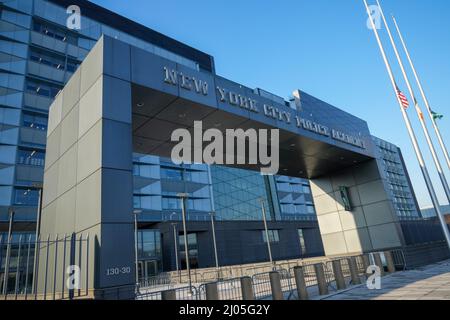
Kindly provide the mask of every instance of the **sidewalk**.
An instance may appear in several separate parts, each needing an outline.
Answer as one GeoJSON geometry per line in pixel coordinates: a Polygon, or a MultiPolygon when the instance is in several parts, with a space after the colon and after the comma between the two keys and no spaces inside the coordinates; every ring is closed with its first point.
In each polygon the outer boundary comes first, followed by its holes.
{"type": "Polygon", "coordinates": [[[450,260],[418,269],[396,273],[382,278],[381,286],[381,290],[370,290],[364,285],[360,286],[322,298],[321,300],[450,300],[450,260]]]}

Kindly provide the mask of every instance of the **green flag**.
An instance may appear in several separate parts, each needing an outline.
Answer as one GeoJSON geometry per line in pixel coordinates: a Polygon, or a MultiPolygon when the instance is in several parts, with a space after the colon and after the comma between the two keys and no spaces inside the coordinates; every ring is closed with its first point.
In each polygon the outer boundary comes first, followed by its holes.
{"type": "Polygon", "coordinates": [[[433,111],[432,112],[432,113],[434,120],[441,120],[444,116],[441,114],[437,113],[433,111]]]}

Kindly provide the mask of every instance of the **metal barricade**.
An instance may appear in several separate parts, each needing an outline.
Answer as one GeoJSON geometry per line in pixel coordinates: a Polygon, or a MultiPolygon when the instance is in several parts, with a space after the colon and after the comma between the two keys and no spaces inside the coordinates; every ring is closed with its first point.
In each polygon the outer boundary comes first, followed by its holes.
{"type": "Polygon", "coordinates": [[[234,278],[232,279],[228,279],[221,281],[218,282],[218,286],[219,298],[221,300],[242,300],[241,279],[239,278],[234,278]]]}
{"type": "Polygon", "coordinates": [[[281,269],[280,271],[279,269],[280,276],[281,288],[284,294],[287,294],[286,298],[287,300],[292,299],[296,297],[296,286],[294,274],[294,273],[290,271],[293,269],[281,269]]]}
{"type": "Polygon", "coordinates": [[[397,271],[402,271],[407,270],[407,265],[405,257],[404,252],[403,250],[397,249],[398,250],[393,250],[391,251],[394,262],[395,267],[397,271]]]}
{"type": "Polygon", "coordinates": [[[328,287],[334,290],[338,289],[337,288],[335,283],[335,279],[331,261],[327,261],[329,262],[323,263],[325,276],[328,287]]]}
{"type": "Polygon", "coordinates": [[[357,271],[360,276],[364,276],[366,275],[367,267],[366,263],[364,260],[364,255],[359,255],[361,256],[356,256],[355,259],[356,259],[357,271]]]}
{"type": "Polygon", "coordinates": [[[143,294],[137,294],[136,296],[136,300],[162,300],[162,291],[159,291],[155,292],[151,292],[143,294]]]}
{"type": "MultiPolygon", "coordinates": [[[[198,300],[199,298],[199,290],[194,286],[190,286],[192,287],[186,286],[188,287],[183,287],[171,289],[171,290],[175,291],[175,294],[176,300],[198,300]]],[[[167,290],[160,290],[162,291],[143,292],[145,293],[139,292],[136,296],[136,300],[162,300],[163,292],[167,290]]]]}
{"type": "Polygon", "coordinates": [[[350,278],[351,276],[351,272],[349,263],[347,258],[343,259],[340,259],[342,272],[344,277],[346,278],[350,278]]]}
{"type": "MultiPolygon", "coordinates": [[[[272,296],[272,289],[270,279],[270,274],[272,272],[267,272],[256,274],[252,276],[252,280],[255,297],[257,300],[261,300],[270,299],[272,296]]],[[[294,275],[290,270],[282,269],[275,271],[279,273],[280,279],[281,290],[285,296],[286,299],[291,299],[295,298],[295,292],[296,288],[295,284],[294,275]]]]}
{"type": "MultiPolygon", "coordinates": [[[[307,287],[309,287],[317,285],[317,280],[315,271],[314,266],[316,264],[306,264],[302,266],[304,275],[305,282],[307,287]]],[[[290,272],[293,273],[293,269],[291,269],[290,272]]]]}
{"type": "Polygon", "coordinates": [[[170,275],[166,274],[161,274],[156,276],[140,279],[139,283],[139,287],[142,288],[161,288],[161,290],[171,288],[174,284],[170,275]]]}
{"type": "Polygon", "coordinates": [[[252,281],[254,290],[255,298],[258,300],[266,299],[270,298],[272,294],[270,280],[270,272],[267,272],[263,273],[259,273],[252,276],[252,281]]]}

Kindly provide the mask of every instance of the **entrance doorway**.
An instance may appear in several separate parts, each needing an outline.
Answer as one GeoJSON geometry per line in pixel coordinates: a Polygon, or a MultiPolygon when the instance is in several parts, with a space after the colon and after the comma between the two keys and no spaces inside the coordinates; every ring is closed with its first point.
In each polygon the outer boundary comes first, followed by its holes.
{"type": "Polygon", "coordinates": [[[139,261],[138,266],[138,272],[139,280],[142,281],[147,281],[151,278],[156,276],[159,273],[158,262],[157,260],[148,260],[144,261],[139,261]]]}

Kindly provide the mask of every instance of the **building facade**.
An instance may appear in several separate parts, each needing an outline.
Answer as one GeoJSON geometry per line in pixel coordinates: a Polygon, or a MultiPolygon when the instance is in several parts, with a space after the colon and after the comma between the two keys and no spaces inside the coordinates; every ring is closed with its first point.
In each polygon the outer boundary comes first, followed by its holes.
{"type": "MultiPolygon", "coordinates": [[[[424,218],[429,218],[436,217],[436,212],[434,208],[433,207],[431,208],[423,208],[421,209],[421,213],[424,218]]],[[[443,205],[445,206],[441,206],[441,211],[446,215],[450,215],[450,205],[443,205]]]]}
{"type": "MultiPolygon", "coordinates": [[[[45,162],[46,133],[48,125],[48,109],[54,98],[68,81],[99,38],[103,34],[119,39],[188,67],[209,72],[214,70],[213,58],[137,24],[131,23],[122,17],[115,21],[115,14],[86,1],[79,1],[83,9],[80,30],[69,30],[66,26],[68,15],[65,9],[72,3],[68,1],[19,0],[0,3],[0,20],[1,28],[0,53],[2,57],[1,69],[0,122],[2,129],[0,133],[0,231],[5,242],[12,212],[14,237],[34,237],[45,162]]],[[[221,221],[225,223],[224,229],[250,233],[243,238],[252,238],[253,247],[260,247],[257,251],[250,249],[251,255],[245,254],[242,250],[232,258],[221,260],[225,264],[262,261],[268,260],[262,231],[260,197],[264,198],[268,206],[268,220],[279,221],[293,221],[295,226],[271,231],[274,235],[273,242],[295,243],[295,253],[289,253],[288,247],[274,250],[274,256],[280,259],[323,254],[308,181],[304,179],[284,177],[263,177],[253,171],[203,165],[174,165],[170,160],[156,156],[134,154],[134,207],[139,213],[139,251],[141,260],[150,261],[149,272],[174,269],[173,247],[170,243],[170,233],[164,234],[173,221],[181,221],[181,209],[177,193],[184,192],[189,194],[187,219],[199,225],[204,235],[197,233],[190,235],[195,247],[210,244],[211,231],[209,224],[211,211],[215,211],[220,236],[221,221]],[[204,244],[196,239],[204,239],[204,244]]],[[[206,248],[201,259],[193,265],[206,267],[212,265],[211,248],[206,248]]],[[[182,251],[185,246],[179,244],[182,251]]],[[[231,252],[235,249],[224,249],[231,252]]]]}
{"type": "Polygon", "coordinates": [[[419,208],[418,203],[413,190],[410,178],[406,169],[406,165],[403,158],[400,148],[391,143],[376,137],[373,137],[374,142],[377,147],[378,155],[378,164],[381,170],[386,177],[388,185],[394,204],[396,212],[399,218],[403,219],[414,218],[422,218],[419,208]]]}
{"type": "MultiPolygon", "coordinates": [[[[186,265],[184,258],[184,238],[181,232],[181,204],[178,193],[188,193],[187,207],[189,262],[192,267],[213,267],[215,262],[212,235],[211,212],[215,219],[219,264],[227,265],[268,261],[267,240],[271,242],[273,258],[279,260],[321,255],[325,253],[320,232],[315,201],[308,179],[289,176],[292,168],[284,167],[280,176],[263,176],[256,172],[243,169],[198,164],[176,165],[164,157],[139,153],[133,153],[133,205],[138,222],[138,253],[141,277],[148,277],[162,271],[174,270],[176,266],[175,251],[179,254],[181,266],[186,265]],[[262,219],[261,198],[265,206],[269,229],[267,238],[262,219]]],[[[6,234],[12,216],[14,234],[26,233],[30,236],[34,235],[46,156],[45,152],[48,126],[48,108],[60,91],[64,87],[102,35],[119,40],[187,68],[214,76],[214,59],[209,55],[171,39],[86,1],[76,1],[82,7],[81,30],[71,30],[66,27],[68,15],[66,9],[75,1],[55,0],[15,0],[0,3],[0,54],[2,58],[0,84],[0,231],[6,234]]],[[[389,201],[393,203],[398,217],[419,217],[417,206],[400,150],[392,144],[373,137],[378,167],[391,192],[389,201]]],[[[341,142],[347,138],[338,132],[349,128],[356,133],[365,132],[367,126],[358,119],[307,94],[302,94],[301,105],[290,103],[289,108],[300,108],[308,121],[321,121],[326,125],[330,110],[342,119],[342,125],[333,132],[333,139],[341,142]]],[[[265,99],[284,105],[284,100],[260,89],[251,91],[265,99]]],[[[305,135],[312,137],[317,133],[304,122],[305,135]]],[[[328,234],[331,242],[337,232],[331,230],[328,234]]],[[[320,168],[307,175],[320,176],[320,168]]],[[[324,160],[332,156],[339,158],[339,151],[334,154],[324,156],[324,160]]],[[[330,213],[319,209],[323,219],[330,213]]]]}

